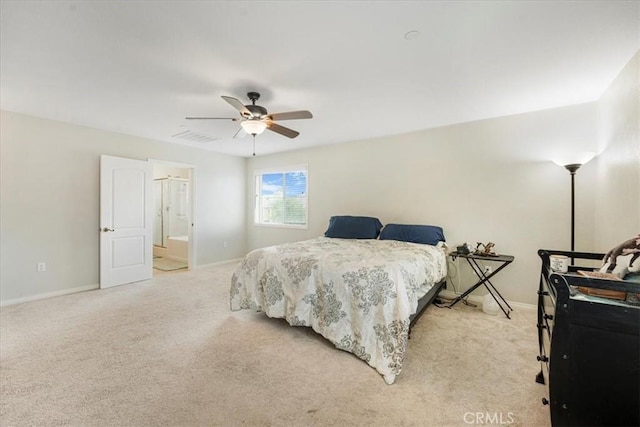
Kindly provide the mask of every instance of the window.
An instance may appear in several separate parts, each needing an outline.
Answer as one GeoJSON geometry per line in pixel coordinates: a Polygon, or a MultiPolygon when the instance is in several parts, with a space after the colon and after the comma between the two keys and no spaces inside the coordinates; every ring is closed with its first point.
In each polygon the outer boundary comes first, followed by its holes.
{"type": "Polygon", "coordinates": [[[280,170],[256,171],[255,176],[255,224],[272,225],[307,228],[307,184],[308,174],[306,166],[280,170]]]}

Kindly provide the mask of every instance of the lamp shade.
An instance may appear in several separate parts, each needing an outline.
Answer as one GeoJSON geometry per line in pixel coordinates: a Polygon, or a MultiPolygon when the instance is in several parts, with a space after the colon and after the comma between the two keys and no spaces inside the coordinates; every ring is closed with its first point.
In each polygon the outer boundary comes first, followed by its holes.
{"type": "Polygon", "coordinates": [[[256,120],[246,120],[240,123],[242,127],[248,134],[255,135],[261,134],[265,129],[267,125],[264,121],[256,120]]]}
{"type": "Polygon", "coordinates": [[[564,155],[557,155],[552,159],[554,163],[560,166],[564,167],[575,164],[580,165],[584,165],[595,157],[597,153],[593,152],[578,152],[574,153],[564,153],[564,155]]]}

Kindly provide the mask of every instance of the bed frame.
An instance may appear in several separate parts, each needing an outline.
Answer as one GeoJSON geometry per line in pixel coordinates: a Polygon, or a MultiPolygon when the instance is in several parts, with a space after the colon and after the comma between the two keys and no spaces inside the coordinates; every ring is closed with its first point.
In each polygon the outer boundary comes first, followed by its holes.
{"type": "Polygon", "coordinates": [[[408,333],[410,338],[412,329],[415,324],[426,310],[434,301],[442,289],[446,288],[446,278],[441,281],[435,284],[422,298],[418,300],[418,304],[416,312],[410,318],[409,332],[408,333]]]}

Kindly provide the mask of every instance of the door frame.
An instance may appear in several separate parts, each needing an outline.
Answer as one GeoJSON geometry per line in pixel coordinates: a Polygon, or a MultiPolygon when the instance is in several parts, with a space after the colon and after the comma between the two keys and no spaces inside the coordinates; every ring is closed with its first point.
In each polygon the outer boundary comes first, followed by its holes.
{"type": "Polygon", "coordinates": [[[196,218],[196,166],[192,164],[156,159],[148,158],[148,161],[152,164],[155,172],[155,166],[159,165],[167,167],[174,167],[189,170],[190,194],[190,200],[189,204],[191,225],[188,229],[188,269],[190,270],[196,267],[196,234],[197,236],[196,229],[197,225],[196,218]]]}

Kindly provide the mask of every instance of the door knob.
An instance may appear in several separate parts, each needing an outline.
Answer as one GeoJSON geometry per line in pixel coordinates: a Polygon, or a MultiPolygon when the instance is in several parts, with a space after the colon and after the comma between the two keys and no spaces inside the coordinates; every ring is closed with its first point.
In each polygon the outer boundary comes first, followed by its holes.
{"type": "Polygon", "coordinates": [[[107,227],[105,227],[101,229],[101,231],[106,232],[112,232],[116,230],[112,229],[111,229],[107,227]]]}

